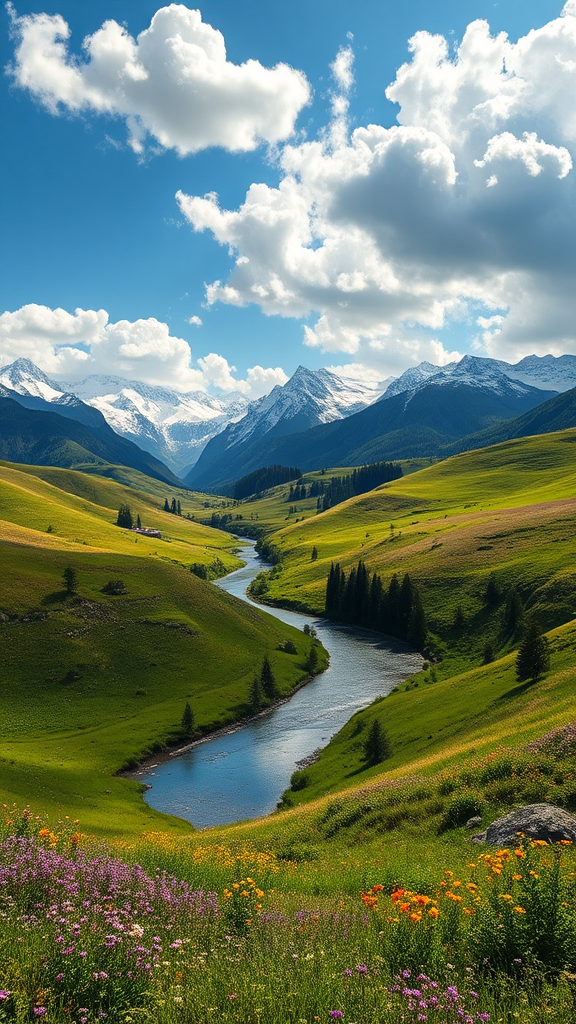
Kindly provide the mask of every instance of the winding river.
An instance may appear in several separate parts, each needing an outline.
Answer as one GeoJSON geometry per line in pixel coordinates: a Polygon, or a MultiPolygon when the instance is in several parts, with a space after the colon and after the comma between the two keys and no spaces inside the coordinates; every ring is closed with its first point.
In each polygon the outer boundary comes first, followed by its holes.
{"type": "MultiPolygon", "coordinates": [[[[264,815],[274,810],[298,763],[326,744],[356,711],[383,695],[421,667],[422,657],[391,638],[294,612],[266,606],[268,613],[301,630],[307,622],[314,626],[322,643],[330,655],[330,664],[327,670],[298,691],[286,702],[243,725],[198,744],[139,774],[138,779],[152,786],[144,795],[148,804],[159,811],[184,818],[200,829],[264,815]]],[[[219,587],[251,604],[255,604],[246,595],[246,588],[259,571],[269,567],[255,552],[253,543],[246,542],[242,555],[247,565],[216,582],[219,587]]]]}

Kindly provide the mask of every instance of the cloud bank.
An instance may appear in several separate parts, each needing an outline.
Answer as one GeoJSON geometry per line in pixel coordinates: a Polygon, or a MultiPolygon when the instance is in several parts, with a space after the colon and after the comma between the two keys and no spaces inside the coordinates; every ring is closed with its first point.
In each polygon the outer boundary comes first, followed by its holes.
{"type": "Polygon", "coordinates": [[[478,325],[477,351],[514,360],[529,352],[561,354],[574,346],[575,203],[573,161],[576,131],[576,0],[569,0],[560,17],[512,43],[503,32],[493,37],[486,21],[471,22],[454,56],[444,38],[420,31],[409,41],[411,59],[401,67],[385,95],[399,107],[396,126],[370,125],[347,130],[348,95],[353,83],[351,49],[342,49],[331,68],[338,92],[332,99],[333,121],[317,140],[282,148],[278,187],[253,183],[238,210],[222,209],[214,193],[203,197],[177,193],[179,207],[195,232],[208,231],[236,256],[229,279],[208,284],[207,301],[241,306],[256,302],[267,315],[316,318],[303,332],[306,345],[348,355],[356,364],[389,371],[424,357],[440,363],[451,357],[435,336],[445,327],[462,321],[478,325]]]}
{"type": "Polygon", "coordinates": [[[175,3],[157,10],[149,26],[135,40],[122,25],[111,19],[83,41],[83,58],[68,53],[69,26],[62,16],[42,13],[19,17],[9,3],[16,44],[14,62],[10,70],[15,83],[38,99],[51,113],[88,111],[126,119],[130,144],[137,153],[142,153],[149,135],[164,149],[174,149],[182,156],[215,146],[232,151],[253,151],[261,142],[276,143],[291,136],[298,113],[309,100],[310,92],[305,74],[282,63],[270,69],[251,59],[239,66],[227,60],[224,36],[203,20],[200,12],[175,3]]]}
{"type": "Polygon", "coordinates": [[[192,366],[190,347],[185,340],[171,335],[166,324],[153,318],[110,323],[106,310],[77,310],[73,313],[36,304],[28,304],[13,312],[4,312],[0,317],[0,366],[21,357],[28,358],[48,374],[70,380],[78,380],[92,374],[115,375],[154,384],[163,384],[181,391],[217,389],[224,391],[238,391],[252,399],[267,393],[277,384],[284,384],[288,377],[281,368],[264,368],[258,365],[249,369],[245,380],[234,377],[235,370],[222,355],[211,353],[197,360],[197,367],[192,366]]]}

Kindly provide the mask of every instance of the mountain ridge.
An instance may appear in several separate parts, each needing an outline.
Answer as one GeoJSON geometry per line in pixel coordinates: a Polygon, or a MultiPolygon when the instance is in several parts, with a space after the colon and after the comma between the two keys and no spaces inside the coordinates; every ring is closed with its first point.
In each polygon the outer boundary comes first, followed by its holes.
{"type": "Polygon", "coordinates": [[[8,389],[2,388],[0,395],[0,458],[14,462],[59,466],[73,468],[85,462],[94,463],[126,465],[145,473],[170,485],[180,485],[180,481],[162,463],[130,441],[116,434],[103,418],[101,428],[94,428],[79,420],[51,409],[28,408],[5,394],[8,389]]]}
{"type": "Polygon", "coordinates": [[[275,463],[301,466],[303,471],[337,465],[353,466],[376,461],[422,456],[437,456],[442,448],[466,436],[522,414],[556,396],[556,392],[545,392],[517,382],[510,382],[502,374],[496,391],[483,380],[476,385],[468,380],[432,380],[377,402],[343,420],[313,427],[306,431],[281,437],[253,435],[246,443],[231,445],[229,428],[209,443],[191,473],[185,477],[186,484],[197,489],[223,489],[235,479],[264,465],[275,463]]]}

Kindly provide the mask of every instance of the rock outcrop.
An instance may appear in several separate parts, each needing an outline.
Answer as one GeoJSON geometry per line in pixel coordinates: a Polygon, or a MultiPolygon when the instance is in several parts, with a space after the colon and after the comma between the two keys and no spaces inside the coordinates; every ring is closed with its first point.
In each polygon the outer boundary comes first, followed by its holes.
{"type": "Polygon", "coordinates": [[[519,832],[532,839],[545,840],[549,842],[568,841],[576,843],[576,818],[560,807],[544,803],[538,803],[520,807],[490,824],[486,830],[473,836],[473,841],[502,846],[517,842],[519,832]]]}

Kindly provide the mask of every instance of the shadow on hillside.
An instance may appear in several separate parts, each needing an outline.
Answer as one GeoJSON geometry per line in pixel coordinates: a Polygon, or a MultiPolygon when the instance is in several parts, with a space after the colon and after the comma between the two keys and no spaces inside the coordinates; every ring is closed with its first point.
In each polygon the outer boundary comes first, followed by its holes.
{"type": "Polygon", "coordinates": [[[68,596],[67,592],[64,588],[63,590],[56,591],[44,596],[40,602],[42,606],[65,602],[68,596]]]}
{"type": "Polygon", "coordinates": [[[497,698],[499,701],[503,701],[515,698],[522,695],[535,685],[536,680],[527,680],[527,681],[516,686],[502,694],[497,698]]]}

